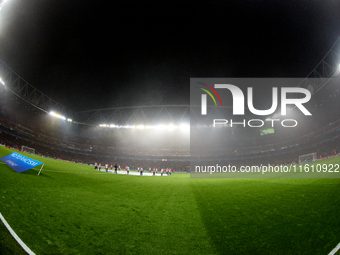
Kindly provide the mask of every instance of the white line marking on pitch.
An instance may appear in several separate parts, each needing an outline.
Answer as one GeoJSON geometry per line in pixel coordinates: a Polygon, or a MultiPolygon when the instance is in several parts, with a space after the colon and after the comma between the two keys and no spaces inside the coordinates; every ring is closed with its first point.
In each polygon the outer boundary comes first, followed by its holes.
{"type": "Polygon", "coordinates": [[[340,248],[340,243],[328,254],[329,255],[334,255],[340,248]]]}
{"type": "Polygon", "coordinates": [[[10,226],[0,212],[0,219],[1,219],[3,223],[9,231],[11,234],[15,239],[21,246],[29,255],[34,255],[36,254],[32,251],[30,249],[17,235],[14,231],[10,226]]]}

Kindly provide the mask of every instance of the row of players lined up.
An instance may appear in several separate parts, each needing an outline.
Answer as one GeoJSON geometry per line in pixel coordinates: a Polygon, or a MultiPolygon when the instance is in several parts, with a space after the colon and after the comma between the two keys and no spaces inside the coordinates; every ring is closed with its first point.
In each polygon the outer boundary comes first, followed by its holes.
{"type": "MultiPolygon", "coordinates": [[[[166,168],[164,171],[163,167],[160,171],[162,176],[165,171],[167,175],[171,175],[172,171],[170,168],[166,168]]],[[[113,170],[113,165],[105,164],[105,170],[107,173],[109,169],[113,170]]],[[[153,176],[154,175],[158,173],[158,168],[153,168],[153,171],[150,167],[149,170],[150,173],[153,172],[153,176]]],[[[99,170],[100,171],[102,166],[101,164],[95,163],[94,166],[95,166],[95,170],[99,170]]],[[[120,165],[115,164],[114,166],[115,172],[117,175],[117,170],[121,170],[121,169],[120,165]]],[[[143,171],[144,171],[142,167],[137,167],[137,171],[140,172],[140,175],[143,175],[143,171]]],[[[128,175],[129,173],[129,166],[126,166],[125,169],[127,172],[128,175]]]]}

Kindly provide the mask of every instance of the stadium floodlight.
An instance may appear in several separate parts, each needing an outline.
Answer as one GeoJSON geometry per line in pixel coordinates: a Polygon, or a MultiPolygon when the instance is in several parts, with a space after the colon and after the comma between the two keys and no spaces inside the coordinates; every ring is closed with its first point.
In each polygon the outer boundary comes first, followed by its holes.
{"type": "Polygon", "coordinates": [[[340,71],[340,65],[339,63],[337,70],[335,72],[335,76],[339,75],[340,71]]]}
{"type": "Polygon", "coordinates": [[[0,12],[3,7],[3,5],[9,0],[3,0],[0,4],[0,12]]]}
{"type": "Polygon", "coordinates": [[[182,124],[179,126],[180,130],[181,130],[185,131],[190,130],[190,125],[186,124],[182,124]]]}
{"type": "Polygon", "coordinates": [[[67,119],[68,122],[72,122],[73,120],[70,118],[67,119]]]}
{"type": "Polygon", "coordinates": [[[66,120],[66,117],[63,116],[54,112],[55,111],[51,111],[50,114],[51,115],[57,118],[61,119],[66,120]]]}
{"type": "Polygon", "coordinates": [[[167,129],[169,130],[173,130],[178,128],[178,127],[172,124],[168,125],[167,129]]]}
{"type": "Polygon", "coordinates": [[[4,86],[5,86],[5,82],[3,81],[1,77],[0,78],[0,83],[4,86]]]}
{"type": "MultiPolygon", "coordinates": [[[[99,124],[99,127],[111,128],[116,129],[122,129],[120,128],[127,129],[132,129],[134,128],[143,129],[145,128],[144,125],[135,126],[131,125],[121,126],[123,125],[107,124],[99,124]]],[[[150,125],[149,127],[151,127],[150,125]]]]}
{"type": "Polygon", "coordinates": [[[154,128],[158,130],[163,130],[167,128],[167,126],[163,125],[159,125],[154,128]]]}
{"type": "MultiPolygon", "coordinates": [[[[175,130],[180,128],[182,130],[189,130],[190,128],[190,126],[186,124],[183,124],[180,126],[172,124],[166,125],[159,125],[155,126],[151,125],[128,125],[125,126],[112,124],[99,124],[99,127],[103,127],[121,129],[121,128],[126,129],[141,129],[141,130],[145,129],[166,130],[175,130]]],[[[58,115],[53,112],[51,114],[55,116],[58,115]]]]}
{"type": "Polygon", "coordinates": [[[0,0],[0,21],[2,18],[1,16],[3,16],[3,14],[1,14],[3,11],[2,10],[5,4],[8,0],[1,0],[3,1],[0,0]]]}

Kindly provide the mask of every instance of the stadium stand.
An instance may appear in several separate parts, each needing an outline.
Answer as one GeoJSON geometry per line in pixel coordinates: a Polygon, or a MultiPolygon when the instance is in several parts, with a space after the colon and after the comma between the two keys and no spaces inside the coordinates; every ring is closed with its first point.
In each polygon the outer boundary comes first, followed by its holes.
{"type": "Polygon", "coordinates": [[[214,160],[218,162],[228,162],[233,165],[258,164],[285,164],[298,162],[298,156],[316,151],[319,159],[336,155],[340,152],[340,121],[338,113],[340,92],[338,88],[333,85],[324,88],[321,92],[314,96],[308,106],[313,114],[313,118],[305,118],[292,134],[290,129],[279,127],[275,129],[275,134],[260,136],[258,129],[249,129],[241,134],[238,128],[229,128],[223,131],[223,136],[225,140],[221,139],[216,142],[221,144],[215,148],[207,148],[203,146],[190,151],[190,140],[188,135],[181,135],[177,133],[165,132],[151,140],[152,131],[123,130],[103,128],[91,125],[79,125],[54,118],[48,114],[34,107],[6,90],[2,90],[0,96],[0,104],[1,108],[0,115],[0,143],[18,149],[23,145],[35,148],[37,154],[48,157],[86,164],[92,164],[98,162],[113,164],[117,163],[122,166],[129,165],[131,169],[138,166],[149,167],[170,168],[182,171],[187,171],[192,157],[214,160]],[[229,147],[224,148],[226,139],[229,147]]]}

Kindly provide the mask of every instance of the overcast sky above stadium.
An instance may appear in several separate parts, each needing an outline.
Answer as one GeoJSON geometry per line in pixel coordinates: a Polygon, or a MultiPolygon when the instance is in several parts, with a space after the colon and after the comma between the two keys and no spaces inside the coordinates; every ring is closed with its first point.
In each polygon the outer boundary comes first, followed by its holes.
{"type": "Polygon", "coordinates": [[[26,0],[8,0],[0,13],[0,58],[16,72],[35,87],[62,104],[76,111],[81,110],[126,106],[162,104],[189,104],[189,85],[190,77],[305,77],[318,63],[331,47],[340,35],[340,1],[331,0],[321,1],[262,1],[256,0],[240,1],[134,1],[26,0]]]}

